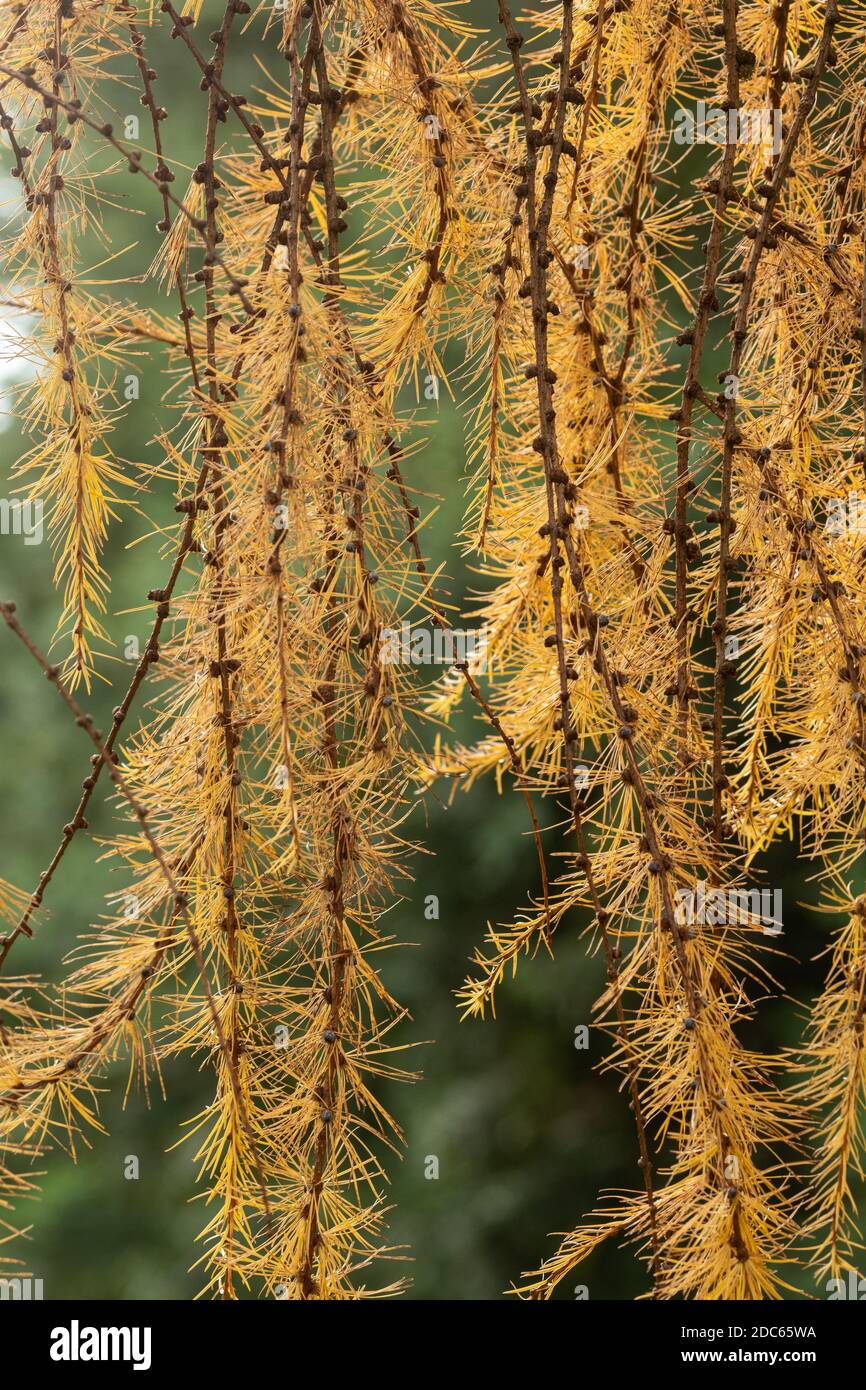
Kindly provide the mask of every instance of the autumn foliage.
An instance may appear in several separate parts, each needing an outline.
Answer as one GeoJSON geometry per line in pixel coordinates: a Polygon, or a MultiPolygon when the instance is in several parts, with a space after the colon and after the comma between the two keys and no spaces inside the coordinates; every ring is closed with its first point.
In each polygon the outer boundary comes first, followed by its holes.
{"type": "Polygon", "coordinates": [[[863,1140],[866,899],[859,895],[866,824],[866,552],[856,504],[866,465],[866,8],[798,0],[582,0],[498,9],[487,35],[445,0],[287,0],[281,9],[231,0],[215,21],[197,5],[4,0],[0,25],[0,122],[24,200],[6,247],[13,292],[30,309],[36,372],[21,395],[17,488],[48,500],[58,632],[47,656],[29,638],[26,613],[4,604],[6,625],[58,689],[57,716],[80,725],[86,779],[36,889],[4,887],[0,987],[0,1136],[9,1256],[38,1154],[98,1124],[97,1086],[119,1056],[140,1080],[185,1053],[204,1063],[212,1094],[189,1128],[208,1205],[200,1261],[203,1293],[328,1300],[392,1294],[405,1286],[388,1265],[387,1178],[402,1136],[381,1102],[381,1080],[410,1076],[403,1012],[386,987],[389,916],[412,866],[407,819],[420,789],[467,790],[485,774],[521,794],[539,871],[513,921],[487,925],[457,1002],[466,1017],[488,1017],[520,962],[578,931],[607,967],[594,1021],[606,1035],[611,1104],[630,1105],[638,1176],[634,1191],[609,1193],[514,1290],[544,1299],[606,1238],[632,1245],[655,1298],[785,1298],[797,1263],[824,1280],[855,1266],[863,1140]],[[814,910],[833,914],[825,983],[792,1054],[757,1054],[742,1039],[775,984],[777,925],[751,906],[768,846],[788,836],[810,860],[814,910]],[[482,577],[469,612],[455,614],[439,581],[450,556],[427,554],[407,384],[433,380],[465,402],[468,473],[463,550],[482,577]],[[104,731],[85,710],[93,680],[119,678],[105,659],[106,535],[152,495],[172,494],[178,516],[149,596],[150,635],[104,731]],[[124,883],[54,983],[27,976],[27,936],[52,929],[41,904],[60,892],[64,854],[103,789],[114,791],[119,824],[111,848],[124,883]],[[79,285],[82,245],[99,234],[99,188],[117,179],[158,224],[162,247],[147,273],[165,290],[164,314],[136,307],[134,288],[79,285]],[[111,452],[116,381],[142,340],[160,350],[166,382],[160,471],[144,479],[111,452]],[[201,162],[181,167],[147,47],[155,25],[169,29],[201,87],[201,162]],[[479,623],[487,641],[432,688],[415,665],[381,660],[383,636],[407,621],[445,630],[479,623]],[[720,113],[777,113],[751,139],[722,119],[722,138],[681,144],[675,115],[701,104],[720,113]],[[118,70],[141,98],[141,135],[130,140],[108,98],[118,70]],[[252,44],[263,66],[256,92],[234,90],[232,57],[252,44]],[[699,893],[748,906],[719,919],[683,910],[699,893]],[[478,741],[461,743],[448,726],[459,705],[477,717],[478,741]]]}

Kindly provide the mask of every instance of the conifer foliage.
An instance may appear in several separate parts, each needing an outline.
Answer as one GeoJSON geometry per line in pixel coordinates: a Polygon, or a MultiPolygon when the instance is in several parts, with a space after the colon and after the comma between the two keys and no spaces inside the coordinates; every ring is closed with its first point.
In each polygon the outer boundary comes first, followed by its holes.
{"type": "Polygon", "coordinates": [[[859,0],[551,0],[540,6],[491,3],[489,34],[471,27],[465,6],[431,0],[284,0],[283,5],[3,0],[0,23],[0,128],[21,187],[22,213],[7,229],[8,291],[27,309],[34,374],[21,394],[16,487],[46,501],[58,630],[44,655],[11,597],[1,608],[10,641],[57,689],[57,716],[79,727],[86,775],[35,890],[3,885],[0,949],[0,1191],[11,1259],[41,1153],[58,1143],[75,1152],[98,1123],[98,1093],[110,1062],[127,1057],[132,1078],[165,1077],[183,1053],[200,1062],[211,1093],[187,1128],[207,1206],[199,1261],[204,1295],[339,1299],[399,1294],[387,1231],[387,1181],[402,1135],[381,1101],[383,1080],[408,1077],[403,1011],[386,988],[389,916],[411,869],[406,819],[418,788],[442,779],[466,789],[487,773],[522,793],[539,872],[513,922],[490,924],[457,1000],[464,1015],[483,1020],[522,961],[577,930],[607,967],[595,1021],[609,1039],[604,1067],[632,1112],[636,1190],[608,1194],[514,1290],[543,1300],[606,1238],[632,1245],[655,1298],[785,1298],[794,1264],[834,1278],[857,1263],[856,1183],[864,1163],[866,898],[859,896],[866,825],[866,509],[858,502],[866,465],[866,10],[859,0]],[[468,478],[463,548],[480,574],[484,654],[462,654],[432,694],[415,665],[382,659],[383,639],[406,622],[450,623],[413,494],[408,384],[446,380],[445,347],[466,411],[468,478]],[[753,905],[765,850],[793,836],[811,861],[814,909],[833,914],[827,974],[794,1053],[766,1056],[743,1040],[774,983],[778,925],[753,905]],[[118,681],[103,620],[111,599],[104,549],[111,530],[171,491],[177,515],[149,601],[151,632],[105,730],[85,710],[94,679],[118,681]],[[46,911],[93,797],[113,792],[119,821],[108,851],[124,881],[54,983],[27,975],[27,938],[53,930],[46,911]],[[157,220],[161,249],[146,272],[165,292],[160,314],[135,304],[135,287],[82,275],[101,234],[100,202],[121,178],[131,204],[157,220]],[[166,376],[158,471],[147,477],[111,450],[117,386],[145,341],[166,376]],[[172,157],[172,105],[148,54],[156,26],[180,46],[200,93],[200,161],[191,170],[172,157]],[[131,138],[117,106],[118,79],[140,98],[140,132],[131,138]],[[232,63],[253,47],[261,70],[255,91],[238,92],[232,63]],[[478,717],[478,742],[461,744],[447,727],[459,704],[478,717]]]}

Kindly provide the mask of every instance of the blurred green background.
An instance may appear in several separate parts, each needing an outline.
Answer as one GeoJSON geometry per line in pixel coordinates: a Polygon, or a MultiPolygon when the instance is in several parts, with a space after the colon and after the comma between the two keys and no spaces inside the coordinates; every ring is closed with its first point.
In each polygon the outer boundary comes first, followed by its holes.
{"type": "MultiPolygon", "coordinates": [[[[598,961],[586,957],[577,920],[557,935],[555,964],[546,955],[522,964],[517,981],[502,986],[496,1021],[460,1024],[453,997],[487,920],[508,921],[536,881],[537,866],[520,796],[484,783],[446,809],[432,796],[417,813],[413,829],[434,853],[417,857],[415,889],[393,916],[393,932],[416,947],[389,954],[386,971],[390,987],[413,1015],[402,1036],[432,1043],[414,1055],[424,1074],[420,1084],[396,1088],[387,1098],[406,1132],[405,1156],[394,1166],[392,1235],[411,1254],[412,1299],[492,1300],[555,1247],[550,1233],[571,1229],[603,1189],[639,1186],[631,1118],[611,1079],[596,1075],[605,1039],[592,1033],[589,1052],[574,1049],[574,1028],[587,1022],[603,976],[598,961]],[[439,897],[439,921],[424,919],[426,895],[439,897]],[[438,1159],[438,1178],[427,1177],[431,1155],[438,1159]]],[[[210,1090],[211,1075],[180,1064],[167,1070],[168,1099],[133,1097],[124,1110],[121,1085],[106,1086],[101,1114],[109,1135],[95,1135],[74,1164],[59,1149],[48,1156],[41,1200],[26,1213],[33,1223],[26,1264],[44,1283],[45,1297],[186,1299],[196,1294],[193,1238],[206,1216],[197,1203],[191,1145],[172,1149],[181,1123],[199,1110],[210,1090]],[[124,1158],[140,1157],[140,1180],[124,1180],[124,1158]]],[[[63,713],[55,695],[10,636],[0,634],[0,717],[4,734],[0,773],[2,876],[29,890],[55,848],[58,829],[75,803],[90,748],[63,713]]],[[[775,856],[767,881],[784,889],[787,958],[778,969],[790,997],[764,1005],[750,1042],[772,1048],[795,1041],[799,1030],[796,999],[807,1000],[822,976],[812,958],[824,943],[829,919],[801,914],[796,901],[811,896],[792,850],[783,847],[775,856]]],[[[444,391],[438,405],[421,401],[419,415],[431,428],[427,447],[408,464],[407,478],[444,499],[425,536],[427,553],[448,560],[454,598],[473,588],[455,545],[464,505],[462,422],[444,391]]],[[[110,875],[95,843],[79,835],[47,897],[48,915],[33,942],[20,943],[9,963],[18,971],[57,971],[60,959],[101,910],[110,875]]],[[[131,614],[164,568],[154,539],[128,549],[148,526],[128,511],[112,529],[107,559],[114,586],[106,624],[116,648],[115,686],[125,688],[130,668],[121,658],[126,635],[145,636],[150,604],[131,614]]],[[[170,110],[165,136],[173,157],[195,165],[204,102],[191,59],[161,21],[147,37],[148,58],[159,71],[158,96],[170,110]]],[[[0,597],[16,599],[24,624],[46,645],[58,611],[48,548],[0,537],[0,597]]],[[[117,454],[140,466],[160,458],[152,444],[167,380],[145,350],[140,360],[141,396],[120,414],[112,442],[117,454]]],[[[138,274],[158,241],[152,225],[160,214],[154,189],[147,218],[123,208],[129,180],[120,178],[116,205],[101,209],[111,247],[139,246],[93,274],[93,279],[138,274]]],[[[610,1243],[582,1268],[590,1298],[631,1299],[647,1287],[634,1255],[610,1243]]],[[[256,84],[255,45],[247,42],[230,59],[231,86],[251,93],[256,84]]],[[[22,449],[15,422],[5,419],[0,445],[4,471],[22,449]]],[[[118,88],[109,102],[119,114],[141,111],[135,90],[118,88]]],[[[94,836],[110,831],[111,812],[99,797],[90,817],[94,836]]],[[[158,303],[152,285],[130,284],[120,291],[133,303],[158,303]]],[[[107,252],[97,240],[80,248],[81,265],[97,267],[107,252]]],[[[476,0],[468,9],[481,28],[492,24],[495,6],[476,0]]],[[[207,0],[195,33],[203,39],[222,7],[207,0]]],[[[100,714],[117,700],[111,689],[100,689],[89,703],[100,714]]],[[[169,486],[163,485],[157,515],[169,525],[173,517],[169,486]]],[[[709,358],[705,370],[710,381],[721,362],[709,358]]],[[[567,1281],[559,1295],[574,1298],[574,1284],[567,1281]]],[[[463,736],[479,726],[466,719],[463,736]]]]}

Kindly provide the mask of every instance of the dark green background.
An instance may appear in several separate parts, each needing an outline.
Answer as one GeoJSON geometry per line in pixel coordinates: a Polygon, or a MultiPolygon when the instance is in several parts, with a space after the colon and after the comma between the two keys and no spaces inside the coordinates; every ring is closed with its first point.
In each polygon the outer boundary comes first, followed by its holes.
{"type": "MultiPolygon", "coordinates": [[[[587,1021],[601,982],[599,962],[586,956],[575,920],[557,934],[555,965],[546,956],[522,964],[517,981],[502,986],[496,1022],[459,1023],[453,996],[488,920],[508,921],[536,881],[537,867],[521,798],[483,783],[446,810],[431,796],[414,827],[435,855],[418,857],[416,886],[392,918],[395,935],[417,945],[387,957],[388,984],[413,1013],[403,1037],[434,1042],[414,1055],[425,1075],[417,1086],[394,1088],[388,1099],[406,1132],[405,1157],[394,1165],[392,1237],[411,1253],[414,1299],[494,1299],[555,1246],[550,1233],[571,1229],[604,1188],[639,1185],[635,1141],[626,1102],[594,1070],[605,1041],[594,1033],[589,1053],[574,1048],[574,1027],[587,1021]],[[425,921],[424,898],[439,895],[439,921],[425,921]],[[425,1179],[426,1156],[439,1159],[439,1179],[425,1179]]],[[[188,1298],[197,1293],[194,1236],[206,1215],[196,1204],[191,1144],[169,1151],[182,1121],[197,1112],[210,1092],[211,1074],[180,1063],[167,1068],[168,1100],[135,1097],[123,1111],[120,1086],[106,1089],[102,1113],[110,1137],[95,1135],[74,1164],[58,1149],[47,1158],[43,1199],[26,1213],[33,1223],[27,1264],[44,1282],[45,1297],[188,1298]],[[141,1157],[141,1179],[125,1181],[122,1162],[129,1153],[141,1157]]],[[[54,694],[9,635],[0,634],[2,875],[29,890],[53,851],[59,828],[75,803],[90,749],[71,725],[54,694]]],[[[46,901],[50,912],[33,943],[20,943],[9,962],[18,971],[56,971],[61,958],[100,911],[110,876],[96,845],[78,836],[46,901]]],[[[447,556],[455,597],[472,587],[455,547],[464,503],[461,417],[444,393],[438,408],[423,402],[420,414],[433,424],[427,448],[408,465],[408,479],[444,498],[425,536],[428,554],[447,556]]],[[[204,102],[191,59],[162,22],[148,40],[149,55],[159,71],[158,96],[169,109],[165,140],[174,159],[197,163],[204,102]]],[[[112,530],[107,560],[114,586],[107,625],[119,657],[127,633],[144,637],[150,607],[122,616],[166,570],[152,539],[130,551],[125,546],[148,528],[129,512],[112,530]]],[[[785,890],[786,946],[794,958],[779,965],[783,983],[794,996],[807,1000],[821,976],[810,960],[824,943],[828,919],[801,915],[795,901],[810,896],[791,849],[782,849],[772,864],[768,882],[785,890]]],[[[57,612],[48,546],[25,548],[19,538],[0,537],[0,597],[16,599],[23,621],[45,644],[57,612]]],[[[147,442],[156,429],[166,379],[145,352],[140,361],[142,399],[127,408],[112,437],[116,452],[137,465],[160,457],[147,442]]],[[[592,1298],[632,1298],[645,1288],[644,1273],[631,1254],[609,1245],[587,1262],[580,1277],[592,1298]]],[[[147,218],[104,206],[104,222],[115,247],[138,239],[140,246],[96,275],[138,274],[156,241],[157,197],[152,189],[147,218]]],[[[771,1047],[795,1041],[800,1024],[792,1000],[765,1004],[750,1042],[771,1047]]],[[[256,80],[249,42],[229,62],[234,89],[251,91],[256,80]]],[[[0,438],[4,469],[21,449],[17,426],[11,421],[0,438]]],[[[153,287],[132,284],[118,290],[133,302],[156,303],[153,287]]],[[[142,114],[135,91],[116,91],[114,110],[142,114]]],[[[111,812],[102,804],[90,817],[95,835],[110,831],[111,812]]],[[[216,0],[208,0],[196,31],[203,42],[217,12],[216,0]]],[[[79,248],[83,265],[100,261],[106,252],[96,240],[79,248]]],[[[494,5],[476,2],[471,9],[480,25],[493,19],[494,5]]],[[[157,510],[169,523],[172,501],[165,483],[157,510]]],[[[117,696],[100,690],[91,705],[102,712],[117,696]]],[[[116,688],[126,688],[129,666],[113,667],[116,688]]],[[[709,358],[705,370],[710,381],[722,361],[709,358]]],[[[149,191],[135,185],[135,203],[144,205],[149,191]]],[[[565,1283],[560,1295],[572,1299],[576,1280],[565,1283]]],[[[115,188],[128,193],[130,180],[120,177],[115,188]]]]}

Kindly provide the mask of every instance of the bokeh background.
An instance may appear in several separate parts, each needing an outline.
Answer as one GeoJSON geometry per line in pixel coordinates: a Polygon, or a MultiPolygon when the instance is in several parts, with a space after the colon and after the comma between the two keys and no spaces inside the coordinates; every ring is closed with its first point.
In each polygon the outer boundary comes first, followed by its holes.
{"type": "MultiPolygon", "coordinates": [[[[410,827],[432,853],[417,856],[415,887],[392,915],[393,934],[415,946],[389,954],[385,968],[390,988],[412,1011],[403,1039],[422,1043],[413,1056],[424,1078],[387,1096],[406,1133],[405,1155],[394,1165],[392,1235],[410,1259],[411,1299],[492,1300],[554,1248],[554,1233],[572,1228],[604,1189],[640,1185],[631,1117],[612,1080],[596,1074],[605,1039],[593,1032],[588,1052],[574,1048],[575,1027],[589,1022],[602,977],[600,962],[586,955],[578,919],[558,931],[555,963],[543,955],[522,965],[517,980],[502,987],[496,1021],[460,1023],[453,997],[488,920],[508,921],[536,880],[537,866],[520,795],[482,784],[449,805],[427,796],[410,827]],[[427,921],[423,904],[430,893],[439,897],[439,918],[427,921]]],[[[211,1074],[180,1063],[165,1073],[167,1095],[133,1096],[123,1108],[123,1068],[107,1078],[101,1113],[105,1128],[71,1159],[58,1148],[44,1163],[43,1196],[26,1214],[32,1225],[27,1262],[49,1298],[185,1299],[197,1294],[193,1238],[204,1222],[190,1143],[177,1145],[178,1132],[209,1095],[211,1074]],[[124,1159],[134,1153],[141,1161],[138,1181],[124,1179],[124,1159]]],[[[29,890],[52,853],[59,828],[75,803],[90,749],[15,640],[0,633],[0,875],[29,890]]],[[[772,861],[767,881],[784,892],[785,935],[777,972],[786,995],[763,1005],[748,1042],[773,1049],[796,1042],[803,1004],[818,987],[830,921],[798,907],[813,896],[793,847],[780,847],[772,861]]],[[[416,407],[427,445],[407,466],[409,480],[441,500],[425,535],[428,553],[447,558],[452,598],[465,599],[479,581],[462,566],[457,543],[464,501],[464,451],[457,357],[446,358],[457,393],[416,407]]],[[[78,835],[47,898],[48,911],[34,941],[18,943],[14,968],[56,974],[64,955],[100,912],[112,879],[97,841],[112,825],[111,806],[102,799],[91,814],[92,839],[78,835]]],[[[128,684],[123,642],[133,633],[143,640],[151,607],[142,600],[164,566],[146,520],[128,510],[112,529],[107,559],[114,586],[107,622],[117,659],[107,671],[118,689],[128,684]]],[[[159,73],[158,95],[170,111],[165,133],[173,158],[194,166],[204,101],[190,57],[162,23],[147,37],[148,57],[159,73]]],[[[113,282],[138,273],[157,245],[155,189],[151,217],[123,205],[130,180],[119,179],[116,198],[101,207],[107,241],[80,247],[85,278],[113,282]],[[107,248],[129,250],[108,261],[107,248]]],[[[46,645],[57,613],[48,545],[25,547],[20,538],[1,536],[0,597],[16,599],[24,623],[46,645]]],[[[112,441],[117,454],[138,468],[160,459],[152,443],[167,381],[146,348],[141,351],[141,397],[120,411],[112,441]]],[[[583,1267],[590,1298],[631,1299],[646,1289],[644,1272],[631,1253],[609,1244],[583,1267]]],[[[21,363],[14,360],[15,316],[0,324],[5,350],[0,448],[3,478],[23,445],[10,411],[21,363]]],[[[252,93],[257,84],[253,45],[230,60],[232,87],[252,93]]],[[[151,282],[126,284],[130,305],[163,303],[151,282]]],[[[109,99],[117,113],[138,112],[137,92],[119,85],[109,99]]],[[[6,154],[0,161],[6,217],[15,218],[15,191],[6,154]]],[[[493,0],[473,0],[467,11],[483,30],[496,19],[493,0]]],[[[712,154],[704,149],[681,166],[684,182],[699,174],[712,154]]],[[[168,484],[151,507],[166,525],[174,519],[168,484]]],[[[90,703],[99,714],[117,701],[111,688],[101,688],[90,703]]],[[[198,29],[205,34],[223,6],[206,0],[198,29]]],[[[466,738],[479,727],[468,714],[456,730],[466,738]]],[[[565,1283],[559,1296],[574,1299],[574,1284],[565,1283]]],[[[708,380],[723,362],[707,359],[708,380]]]]}

